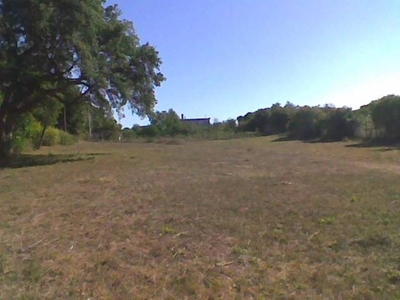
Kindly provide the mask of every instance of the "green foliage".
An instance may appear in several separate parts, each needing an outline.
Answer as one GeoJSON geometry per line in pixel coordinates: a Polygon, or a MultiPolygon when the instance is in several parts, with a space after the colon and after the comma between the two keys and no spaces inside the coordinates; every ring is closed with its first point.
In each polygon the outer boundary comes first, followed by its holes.
{"type": "Polygon", "coordinates": [[[158,133],[159,135],[164,136],[175,136],[181,134],[185,132],[185,124],[183,124],[178,115],[172,108],[168,111],[158,111],[153,114],[150,119],[151,124],[154,128],[154,134],[158,133]]]}
{"type": "Polygon", "coordinates": [[[138,135],[139,136],[143,137],[152,138],[159,136],[160,136],[159,132],[155,126],[144,126],[136,131],[138,135]]]}
{"type": "Polygon", "coordinates": [[[89,112],[91,109],[89,102],[70,102],[71,99],[75,99],[79,94],[79,90],[75,87],[70,89],[68,93],[63,95],[64,99],[66,99],[63,110],[61,112],[58,116],[57,123],[57,128],[64,130],[64,123],[66,120],[66,128],[68,132],[74,135],[80,135],[88,132],[89,112]],[[65,109],[65,120],[64,117],[64,107],[65,109]]]}
{"type": "Polygon", "coordinates": [[[221,123],[220,124],[220,125],[225,132],[235,132],[237,131],[236,120],[232,119],[229,119],[221,123]]]}
{"type": "Polygon", "coordinates": [[[13,152],[18,153],[36,146],[39,142],[41,134],[43,130],[43,126],[39,121],[34,118],[33,114],[29,113],[23,115],[17,124],[17,128],[13,136],[12,144],[12,148],[13,152]]]}
{"type": "Polygon", "coordinates": [[[175,234],[177,231],[172,227],[168,225],[164,225],[162,231],[165,234],[175,234]]]}
{"type": "Polygon", "coordinates": [[[78,141],[78,137],[70,134],[59,129],[55,127],[50,127],[46,129],[46,130],[43,137],[43,143],[42,141],[43,146],[67,145],[71,145],[76,143],[78,141]]]}
{"type": "Polygon", "coordinates": [[[347,137],[353,137],[358,126],[358,122],[355,117],[351,109],[345,108],[326,108],[324,117],[321,122],[321,126],[323,133],[322,138],[326,140],[338,141],[342,140],[347,137]]]}
{"type": "Polygon", "coordinates": [[[280,106],[279,102],[278,104],[274,104],[271,108],[270,118],[269,119],[272,129],[273,133],[279,133],[277,134],[283,133],[286,131],[288,123],[290,119],[290,116],[288,111],[280,106]]]}
{"type": "Polygon", "coordinates": [[[383,137],[389,140],[394,141],[400,139],[400,96],[392,95],[388,95],[370,104],[371,114],[372,119],[377,129],[383,130],[383,137]]]}
{"type": "Polygon", "coordinates": [[[240,130],[245,131],[257,132],[265,135],[270,134],[269,113],[270,112],[266,109],[261,109],[253,113],[249,113],[247,114],[243,117],[238,117],[238,121],[240,130]]]}
{"type": "Polygon", "coordinates": [[[19,135],[15,135],[17,136],[13,137],[12,146],[12,151],[15,153],[20,153],[29,149],[33,147],[32,146],[31,140],[19,135]]]}
{"type": "Polygon", "coordinates": [[[155,112],[150,118],[151,125],[143,126],[136,125],[131,129],[125,128],[122,132],[123,138],[126,140],[130,140],[134,138],[146,138],[153,142],[156,138],[167,137],[176,137],[188,139],[207,139],[212,140],[229,139],[241,137],[254,136],[254,133],[247,133],[238,131],[238,128],[234,119],[229,119],[222,122],[215,122],[211,125],[199,125],[188,122],[182,122],[178,115],[174,110],[171,109],[167,111],[155,112]]]}
{"type": "MultiPolygon", "coordinates": [[[[55,99],[72,107],[79,103],[89,101],[99,107],[113,108],[119,110],[126,105],[135,113],[142,115],[150,114],[156,103],[154,91],[165,79],[159,71],[161,63],[157,50],[148,43],[141,45],[131,22],[121,19],[122,12],[115,6],[103,7],[105,0],[83,0],[79,1],[61,0],[2,0],[0,4],[0,90],[4,100],[0,104],[0,156],[5,157],[10,153],[10,144],[19,119],[23,114],[53,105],[55,99]]],[[[54,119],[48,121],[48,117],[59,117],[49,113],[52,109],[46,109],[37,116],[42,123],[53,123],[54,119]]]]}
{"type": "Polygon", "coordinates": [[[72,145],[78,142],[78,137],[67,132],[61,131],[60,132],[60,145],[69,146],[67,145],[72,145]]]}
{"type": "Polygon", "coordinates": [[[47,128],[56,124],[58,116],[60,115],[61,110],[64,106],[56,99],[49,99],[49,101],[40,104],[33,112],[35,119],[39,121],[43,127],[40,139],[35,145],[38,150],[42,146],[45,133],[47,128]]]}
{"type": "Polygon", "coordinates": [[[332,216],[329,216],[325,218],[320,218],[318,221],[319,224],[331,225],[334,224],[334,223],[336,219],[336,218],[332,216]]]}
{"type": "Polygon", "coordinates": [[[46,129],[43,139],[43,143],[42,141],[43,146],[53,146],[61,143],[61,131],[58,129],[54,127],[50,127],[46,129]]]}
{"type": "MultiPolygon", "coordinates": [[[[34,148],[38,148],[41,142],[46,146],[52,146],[57,144],[66,145],[72,145],[78,141],[78,137],[65,132],[58,129],[52,126],[47,128],[44,127],[43,123],[38,121],[35,116],[36,116],[40,113],[28,113],[23,115],[17,124],[17,128],[13,134],[12,149],[14,153],[18,153],[34,148]],[[43,141],[40,139],[43,138],[43,141]]],[[[41,112],[43,117],[46,115],[46,112],[41,112]]],[[[54,121],[56,118],[51,117],[54,121]]]]}
{"type": "Polygon", "coordinates": [[[371,103],[355,111],[347,107],[337,108],[328,105],[311,107],[307,106],[296,106],[289,102],[283,107],[278,103],[269,108],[260,109],[237,118],[238,126],[235,120],[229,119],[223,122],[215,121],[213,125],[204,127],[181,122],[177,114],[172,110],[155,113],[152,117],[150,126],[142,127],[135,127],[132,131],[132,136],[153,138],[165,136],[185,136],[200,139],[223,139],[237,137],[242,134],[259,135],[286,134],[289,138],[303,140],[311,140],[315,139],[327,141],[340,141],[357,137],[371,137],[374,133],[375,137],[382,136],[390,140],[400,140],[400,96],[389,95],[371,103]]]}
{"type": "Polygon", "coordinates": [[[238,117],[239,129],[241,131],[257,132],[264,135],[279,134],[286,133],[290,138],[303,140],[316,139],[318,138],[328,140],[341,140],[347,137],[353,137],[359,123],[351,109],[345,108],[335,108],[327,106],[323,107],[310,107],[306,106],[302,107],[295,106],[289,101],[283,108],[279,103],[275,104],[270,108],[260,109],[253,113],[248,113],[244,116],[238,117]]]}
{"type": "Polygon", "coordinates": [[[320,122],[322,118],[321,110],[317,108],[313,108],[305,106],[296,110],[296,111],[291,117],[290,121],[288,125],[288,135],[292,138],[299,139],[303,140],[314,139],[321,136],[322,130],[320,122]]]}
{"type": "Polygon", "coordinates": [[[138,137],[137,131],[133,129],[128,128],[124,128],[122,132],[122,139],[125,141],[129,141],[133,140],[138,137]]]}
{"type": "Polygon", "coordinates": [[[237,118],[239,125],[239,130],[246,131],[257,132],[264,135],[278,134],[283,133],[286,131],[288,124],[290,118],[289,113],[286,109],[282,108],[280,104],[276,103],[270,108],[260,109],[253,113],[248,113],[243,117],[241,116],[237,118]]]}
{"type": "Polygon", "coordinates": [[[371,104],[363,106],[360,109],[354,112],[354,117],[357,121],[358,125],[354,136],[365,139],[370,139],[377,138],[377,134],[378,134],[376,127],[372,119],[371,114],[371,107],[373,103],[369,103],[371,104]]]}
{"type": "Polygon", "coordinates": [[[37,121],[38,120],[41,123],[44,128],[46,128],[49,126],[54,126],[57,122],[58,116],[61,115],[61,112],[63,108],[63,104],[56,99],[50,99],[47,101],[39,104],[37,108],[33,111],[33,115],[37,121]]]}

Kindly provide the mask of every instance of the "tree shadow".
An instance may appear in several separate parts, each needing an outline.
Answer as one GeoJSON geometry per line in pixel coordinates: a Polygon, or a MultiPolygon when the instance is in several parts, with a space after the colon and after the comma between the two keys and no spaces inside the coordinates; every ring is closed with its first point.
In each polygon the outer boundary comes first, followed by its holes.
{"type": "MultiPolygon", "coordinates": [[[[345,145],[345,147],[352,148],[380,148],[375,150],[379,152],[385,152],[397,150],[400,150],[400,141],[392,141],[385,139],[376,139],[372,140],[363,141],[355,142],[354,143],[345,145]]],[[[339,140],[335,140],[323,139],[319,138],[317,139],[303,139],[290,137],[283,135],[273,140],[272,142],[277,142],[298,141],[310,144],[318,144],[339,143],[344,141],[339,140]]]]}
{"type": "Polygon", "coordinates": [[[301,140],[305,143],[314,144],[321,144],[338,143],[342,141],[338,140],[334,140],[320,139],[319,139],[315,139],[311,140],[301,140]]]}
{"type": "MultiPolygon", "coordinates": [[[[30,167],[52,165],[62,163],[68,163],[82,161],[93,160],[95,154],[86,154],[82,155],[72,154],[52,154],[44,155],[22,154],[12,156],[12,157],[6,161],[0,161],[0,170],[5,169],[14,169],[30,167]]],[[[102,155],[101,153],[96,155],[102,155]]]]}
{"type": "Polygon", "coordinates": [[[109,155],[112,153],[110,152],[103,152],[105,153],[101,152],[97,152],[99,153],[94,152],[92,153],[83,153],[83,155],[90,156],[102,156],[109,155]]]}
{"type": "Polygon", "coordinates": [[[383,140],[374,140],[364,141],[357,143],[346,145],[346,147],[353,148],[377,148],[379,147],[380,148],[375,150],[381,152],[386,152],[396,150],[400,150],[400,145],[398,141],[396,142],[385,140],[381,139],[383,140]]]}
{"type": "Polygon", "coordinates": [[[341,142],[336,140],[318,139],[303,139],[291,137],[285,136],[279,136],[279,137],[273,140],[272,142],[283,142],[296,141],[300,141],[300,142],[312,144],[317,143],[334,143],[341,142]]]}
{"type": "Polygon", "coordinates": [[[271,141],[274,142],[282,142],[293,141],[298,140],[287,136],[279,136],[275,139],[271,141]]]}
{"type": "Polygon", "coordinates": [[[393,151],[396,150],[400,150],[400,146],[392,146],[394,147],[389,147],[381,149],[377,149],[376,151],[383,152],[393,151]]]}

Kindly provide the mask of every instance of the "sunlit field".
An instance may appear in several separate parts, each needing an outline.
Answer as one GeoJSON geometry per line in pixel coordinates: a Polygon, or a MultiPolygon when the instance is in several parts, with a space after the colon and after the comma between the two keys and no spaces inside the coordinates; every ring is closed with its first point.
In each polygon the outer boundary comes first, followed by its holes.
{"type": "Polygon", "coordinates": [[[75,146],[47,148],[24,156],[11,167],[0,170],[0,299],[287,299],[400,299],[400,151],[395,148],[361,148],[351,143],[325,143],[275,142],[273,138],[253,138],[223,141],[202,141],[162,140],[151,143],[80,143],[75,146]]]}

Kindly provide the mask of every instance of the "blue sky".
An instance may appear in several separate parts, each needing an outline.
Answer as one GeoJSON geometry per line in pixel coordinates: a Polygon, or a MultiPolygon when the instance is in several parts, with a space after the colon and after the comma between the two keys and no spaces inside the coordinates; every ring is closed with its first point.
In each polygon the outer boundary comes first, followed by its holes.
{"type": "MultiPolygon", "coordinates": [[[[149,42],[157,48],[163,61],[162,71],[168,80],[156,91],[158,102],[156,110],[167,110],[171,108],[187,117],[208,117],[223,120],[236,117],[258,109],[267,107],[277,102],[284,104],[288,101],[301,105],[314,105],[327,103],[355,108],[388,94],[400,94],[400,0],[284,0],[115,0],[108,3],[118,4],[123,12],[123,18],[133,21],[142,43],[149,42]]],[[[146,124],[148,120],[141,120],[126,110],[126,117],[120,121],[125,126],[130,127],[135,123],[146,124]]]]}

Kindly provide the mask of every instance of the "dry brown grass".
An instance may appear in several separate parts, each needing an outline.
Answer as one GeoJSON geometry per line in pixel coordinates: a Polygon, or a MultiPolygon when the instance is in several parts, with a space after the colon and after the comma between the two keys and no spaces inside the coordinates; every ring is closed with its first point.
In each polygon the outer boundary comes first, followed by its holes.
{"type": "MultiPolygon", "coordinates": [[[[230,141],[162,143],[82,143],[69,147],[51,148],[53,155],[40,157],[40,166],[0,170],[0,299],[271,299],[400,299],[400,191],[399,150],[385,151],[380,148],[359,148],[345,147],[349,143],[309,144],[298,142],[274,142],[266,137],[230,141]],[[46,158],[53,164],[46,165],[46,158]]],[[[49,149],[43,149],[38,155],[48,154],[49,149]]]]}

